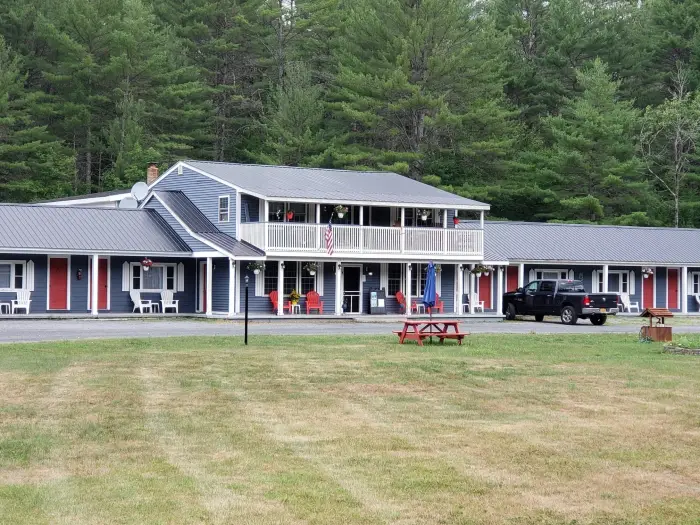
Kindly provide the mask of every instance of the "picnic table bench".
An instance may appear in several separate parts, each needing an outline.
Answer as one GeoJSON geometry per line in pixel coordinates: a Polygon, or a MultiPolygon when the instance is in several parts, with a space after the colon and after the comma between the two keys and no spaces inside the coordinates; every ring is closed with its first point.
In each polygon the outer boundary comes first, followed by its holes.
{"type": "Polygon", "coordinates": [[[459,321],[455,320],[405,320],[403,330],[392,331],[399,336],[399,343],[402,344],[407,340],[413,340],[417,342],[419,346],[423,346],[423,340],[430,337],[435,337],[439,339],[440,343],[444,343],[444,339],[456,339],[461,346],[463,338],[471,334],[468,332],[460,332],[459,327],[459,321]]]}

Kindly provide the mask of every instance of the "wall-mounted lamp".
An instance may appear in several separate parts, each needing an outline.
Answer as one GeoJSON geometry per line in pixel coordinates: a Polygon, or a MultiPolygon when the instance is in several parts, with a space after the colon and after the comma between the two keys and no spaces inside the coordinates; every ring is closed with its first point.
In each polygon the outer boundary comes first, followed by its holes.
{"type": "Polygon", "coordinates": [[[283,261],[281,264],[281,268],[283,269],[285,268],[285,264],[283,261]]]}
{"type": "Polygon", "coordinates": [[[83,273],[82,269],[79,268],[76,273],[76,278],[78,281],[82,280],[83,274],[83,273]]]}
{"type": "Polygon", "coordinates": [[[367,266],[366,265],[365,270],[368,276],[372,276],[373,274],[373,270],[372,272],[371,266],[367,266]]]}

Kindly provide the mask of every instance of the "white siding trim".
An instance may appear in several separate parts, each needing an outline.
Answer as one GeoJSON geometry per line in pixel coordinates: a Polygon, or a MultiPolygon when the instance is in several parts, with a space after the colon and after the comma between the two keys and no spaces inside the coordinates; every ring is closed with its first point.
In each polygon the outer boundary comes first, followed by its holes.
{"type": "Polygon", "coordinates": [[[130,291],[131,287],[131,275],[130,273],[131,269],[130,263],[125,261],[122,266],[122,292],[126,292],[130,291]]]}
{"type": "Polygon", "coordinates": [[[316,281],[316,291],[320,296],[324,296],[324,269],[325,263],[319,262],[317,266],[316,281]]]}
{"type": "MultiPolygon", "coordinates": [[[[264,285],[265,271],[263,268],[258,275],[253,275],[255,283],[255,293],[254,291],[256,297],[261,297],[265,296],[264,291],[264,285]]],[[[278,264],[275,261],[274,264],[278,264]]]]}
{"type": "Polygon", "coordinates": [[[384,289],[388,296],[388,263],[380,263],[380,289],[384,289]]]}
{"type": "Polygon", "coordinates": [[[185,270],[184,263],[180,262],[177,266],[176,273],[176,282],[177,280],[176,291],[179,292],[185,292],[185,270]]]}

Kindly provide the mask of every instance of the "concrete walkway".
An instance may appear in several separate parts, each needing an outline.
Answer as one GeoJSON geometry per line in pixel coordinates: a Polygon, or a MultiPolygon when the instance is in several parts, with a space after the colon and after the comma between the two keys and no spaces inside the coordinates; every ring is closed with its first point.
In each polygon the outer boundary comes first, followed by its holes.
{"type": "MultiPolygon", "coordinates": [[[[0,343],[27,342],[113,338],[190,336],[243,336],[243,323],[238,321],[208,320],[92,320],[85,319],[47,320],[0,320],[0,343]]],[[[402,323],[385,322],[381,323],[344,321],[318,323],[302,320],[292,320],[284,322],[251,322],[249,335],[390,335],[392,330],[401,329],[402,323]]],[[[602,327],[596,327],[585,321],[573,326],[566,326],[554,321],[539,323],[531,321],[497,322],[462,322],[462,328],[472,333],[551,334],[571,333],[576,334],[621,333],[637,334],[639,330],[639,324],[630,320],[615,321],[602,327]]],[[[673,327],[676,333],[700,333],[700,324],[687,323],[673,327]]]]}

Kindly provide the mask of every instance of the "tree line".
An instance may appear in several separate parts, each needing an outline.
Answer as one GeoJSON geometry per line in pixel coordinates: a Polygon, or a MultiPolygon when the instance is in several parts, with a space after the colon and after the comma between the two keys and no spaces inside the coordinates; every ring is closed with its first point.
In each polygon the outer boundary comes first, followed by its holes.
{"type": "Polygon", "coordinates": [[[700,7],[698,0],[13,0],[4,0],[0,13],[0,200],[21,202],[126,187],[143,178],[146,164],[154,160],[164,166],[183,158],[369,170],[389,170],[492,204],[491,217],[515,220],[566,221],[643,225],[700,226],[699,164],[695,145],[700,136],[700,7]]]}

